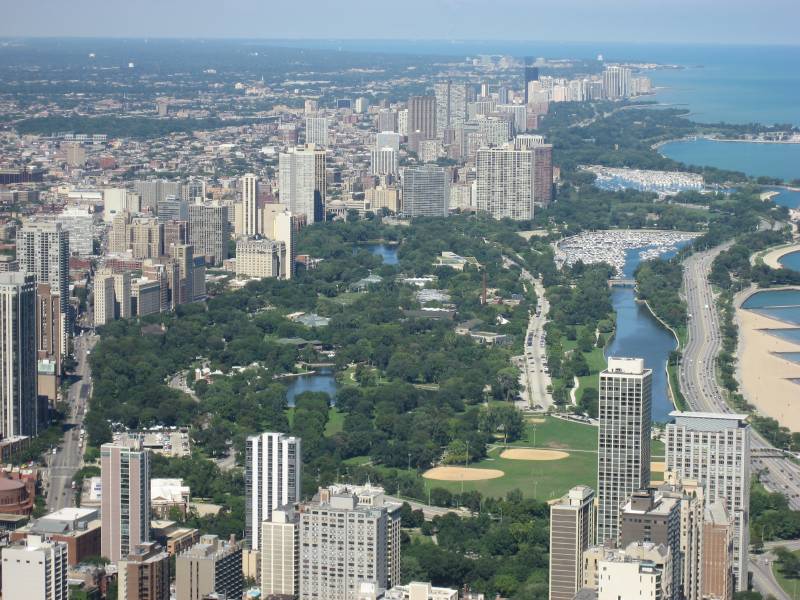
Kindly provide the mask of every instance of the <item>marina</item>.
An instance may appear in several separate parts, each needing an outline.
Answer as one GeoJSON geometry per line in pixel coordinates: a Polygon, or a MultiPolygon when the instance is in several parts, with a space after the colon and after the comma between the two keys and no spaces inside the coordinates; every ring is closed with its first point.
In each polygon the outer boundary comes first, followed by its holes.
{"type": "Polygon", "coordinates": [[[634,189],[640,191],[657,193],[660,197],[673,195],[686,191],[700,191],[704,189],[704,181],[701,175],[685,172],[676,172],[607,167],[599,165],[580,166],[581,170],[592,173],[596,176],[595,184],[599,189],[614,190],[634,189]]]}
{"type": "Polygon", "coordinates": [[[607,230],[601,231],[585,232],[565,239],[555,245],[555,262],[560,268],[565,265],[570,266],[580,261],[585,264],[607,263],[613,267],[617,278],[623,274],[630,250],[637,250],[639,261],[650,260],[666,254],[676,252],[681,245],[697,237],[698,233],[660,230],[607,230]]]}

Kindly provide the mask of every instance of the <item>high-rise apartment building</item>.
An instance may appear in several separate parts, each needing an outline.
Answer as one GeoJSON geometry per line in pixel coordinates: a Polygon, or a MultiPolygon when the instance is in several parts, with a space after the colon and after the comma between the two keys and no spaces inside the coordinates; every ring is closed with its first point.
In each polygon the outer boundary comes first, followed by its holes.
{"type": "Polygon", "coordinates": [[[188,220],[188,202],[180,198],[171,196],[159,201],[157,205],[157,215],[159,222],[164,223],[172,221],[182,221],[184,222],[188,220]]]}
{"type": "Polygon", "coordinates": [[[159,544],[149,541],[135,544],[125,556],[117,562],[118,568],[118,600],[170,600],[170,556],[159,544]]]}
{"type": "Polygon", "coordinates": [[[630,68],[614,65],[606,67],[603,73],[603,85],[606,98],[614,100],[629,97],[631,94],[631,81],[632,73],[630,68]]]}
{"type": "Polygon", "coordinates": [[[36,312],[36,334],[37,340],[36,344],[37,358],[41,360],[47,360],[55,364],[55,373],[60,377],[61,371],[60,337],[62,329],[61,318],[60,298],[58,294],[53,292],[49,284],[45,283],[37,283],[36,312]]]}
{"type": "Polygon", "coordinates": [[[54,218],[68,235],[70,243],[69,250],[71,254],[76,254],[83,257],[88,257],[94,255],[94,215],[88,211],[87,207],[68,206],[59,214],[54,218]]]}
{"type": "Polygon", "coordinates": [[[447,217],[449,204],[448,195],[448,184],[447,173],[444,168],[430,165],[403,168],[402,177],[402,212],[410,217],[427,216],[447,217]]]}
{"type": "Polygon", "coordinates": [[[407,129],[409,137],[412,133],[419,132],[421,139],[435,139],[437,130],[436,116],[437,110],[435,96],[411,96],[408,101],[408,118],[407,129]]]}
{"type": "Polygon", "coordinates": [[[502,148],[481,148],[477,153],[476,165],[477,177],[475,203],[477,210],[486,211],[495,219],[510,218],[516,220],[529,220],[534,218],[534,165],[531,150],[517,150],[509,145],[502,148]]]}
{"type": "Polygon", "coordinates": [[[113,272],[109,269],[99,269],[95,275],[93,292],[94,296],[93,313],[95,327],[102,326],[114,320],[114,307],[115,297],[113,272]]]}
{"type": "Polygon", "coordinates": [[[619,544],[624,547],[634,542],[651,542],[664,545],[670,549],[672,568],[671,597],[663,600],[678,600],[681,596],[683,569],[681,542],[681,510],[680,499],[659,493],[652,489],[634,491],[629,501],[621,508],[619,544]]]}
{"type": "Polygon", "coordinates": [[[17,259],[19,263],[19,271],[35,275],[38,283],[48,283],[52,291],[58,293],[61,313],[60,352],[62,357],[67,355],[71,328],[71,322],[69,310],[69,258],[70,252],[69,235],[59,222],[26,222],[17,233],[17,259]]]}
{"type": "Polygon", "coordinates": [[[718,500],[705,508],[704,519],[702,526],[702,541],[700,598],[715,598],[719,600],[730,600],[733,596],[734,589],[732,568],[734,559],[733,550],[733,525],[723,500],[718,500]]]}
{"type": "Polygon", "coordinates": [[[400,146],[400,134],[390,130],[391,131],[381,131],[376,136],[375,149],[388,148],[392,148],[395,152],[399,152],[400,146]]]}
{"type": "Polygon", "coordinates": [[[156,258],[164,254],[164,223],[159,222],[158,218],[134,218],[128,224],[122,219],[115,218],[111,228],[124,227],[124,232],[121,236],[116,232],[112,233],[114,247],[123,239],[125,244],[120,248],[115,248],[111,251],[122,252],[131,249],[133,258],[138,259],[156,258]]]}
{"type": "Polygon", "coordinates": [[[592,544],[594,537],[594,491],[587,486],[580,485],[574,487],[562,498],[550,507],[550,557],[549,596],[550,600],[572,600],[577,591],[582,587],[583,577],[583,553],[592,544]]]}
{"type": "Polygon", "coordinates": [[[653,600],[667,600],[673,597],[671,586],[673,580],[672,571],[672,558],[668,547],[650,542],[637,542],[627,546],[624,550],[605,550],[602,557],[597,563],[597,600],[639,600],[646,598],[653,600]]]}
{"type": "Polygon", "coordinates": [[[436,133],[438,138],[441,138],[444,134],[445,129],[452,128],[465,121],[467,117],[468,84],[447,81],[434,84],[434,90],[436,105],[436,133]]]}
{"type": "Polygon", "coordinates": [[[283,242],[262,238],[257,239],[244,239],[236,242],[236,277],[263,278],[273,277],[286,278],[282,271],[286,263],[285,258],[286,246],[283,242]]]}
{"type": "Polygon", "coordinates": [[[669,415],[675,418],[675,422],[668,425],[666,431],[666,468],[684,478],[697,480],[705,489],[706,502],[710,504],[723,499],[734,524],[733,548],[734,556],[733,570],[736,577],[736,591],[747,590],[747,569],[749,537],[750,445],[751,431],[744,414],[689,412],[674,411],[669,415]]]}
{"type": "Polygon", "coordinates": [[[279,186],[281,203],[287,206],[292,213],[298,215],[305,215],[308,222],[316,222],[324,220],[325,216],[326,192],[327,188],[325,167],[326,161],[326,151],[312,144],[308,144],[303,147],[293,148],[285,153],[281,153],[279,160],[279,186]]]}
{"type": "Polygon", "coordinates": [[[284,243],[285,247],[284,256],[284,263],[281,268],[282,276],[286,279],[290,279],[294,276],[295,268],[297,234],[305,222],[305,217],[301,215],[293,215],[285,204],[267,204],[262,212],[264,236],[270,239],[284,243]]]}
{"type": "Polygon", "coordinates": [[[0,272],[0,405],[2,409],[0,416],[0,438],[37,435],[39,425],[45,416],[38,413],[37,376],[36,280],[35,276],[21,272],[0,272]]]}
{"type": "Polygon", "coordinates": [[[378,111],[377,120],[377,129],[382,132],[398,132],[398,116],[397,111],[389,108],[383,108],[378,111]]]}
{"type": "Polygon", "coordinates": [[[218,202],[197,202],[189,207],[189,240],[194,248],[194,256],[204,256],[207,264],[218,265],[228,258],[228,243],[230,239],[230,225],[228,213],[228,207],[218,202]]]}
{"type": "Polygon", "coordinates": [[[262,597],[267,598],[274,596],[294,598],[299,594],[299,573],[300,569],[299,558],[300,547],[299,540],[299,525],[300,515],[290,505],[279,510],[273,510],[272,518],[263,522],[261,538],[261,589],[262,597]]]}
{"type": "Polygon", "coordinates": [[[138,180],[133,182],[134,191],[140,196],[140,205],[142,211],[148,211],[154,214],[156,213],[158,202],[165,199],[169,196],[182,197],[182,187],[180,182],[163,180],[138,180]]]}
{"type": "Polygon", "coordinates": [[[176,573],[175,586],[177,600],[202,600],[213,592],[235,599],[241,598],[243,589],[242,562],[242,546],[234,540],[224,541],[215,535],[203,535],[197,544],[177,555],[175,566],[176,573]]]}
{"type": "Polygon", "coordinates": [[[68,600],[67,575],[68,571],[67,544],[60,542],[48,542],[40,535],[28,535],[24,541],[2,548],[2,595],[4,600],[68,600]]]}
{"type": "Polygon", "coordinates": [[[125,559],[136,547],[149,539],[150,515],[150,477],[149,454],[142,446],[142,439],[138,436],[131,436],[116,442],[101,445],[101,477],[102,495],[101,502],[102,530],[101,539],[102,555],[113,562],[125,559]]]}
{"type": "Polygon", "coordinates": [[[257,200],[258,192],[258,182],[257,177],[253,174],[245,174],[241,180],[241,187],[243,218],[242,234],[246,236],[255,236],[261,233],[258,215],[258,204],[257,200]]]}
{"type": "Polygon", "coordinates": [[[329,145],[329,121],[327,117],[315,116],[308,116],[305,121],[306,129],[306,143],[316,145],[324,148],[329,145]]]}
{"type": "Polygon", "coordinates": [[[328,488],[321,488],[312,501],[301,506],[300,515],[300,600],[324,599],[329,600],[349,600],[356,597],[360,582],[369,582],[386,590],[399,582],[400,534],[400,505],[386,501],[383,489],[369,486],[360,487],[335,485],[328,488]]]}
{"type": "Polygon", "coordinates": [[[188,205],[187,207],[187,220],[183,221],[169,221],[164,224],[164,246],[163,251],[166,256],[175,257],[175,248],[188,243],[188,205]]]}
{"type": "Polygon", "coordinates": [[[539,145],[534,145],[531,149],[533,160],[534,180],[534,203],[538,206],[547,207],[553,199],[553,176],[552,153],[552,145],[548,144],[541,144],[539,145]]]}
{"type": "Polygon", "coordinates": [[[524,69],[523,75],[524,83],[524,97],[526,105],[530,101],[529,94],[530,82],[538,81],[539,77],[539,72],[538,68],[529,64],[530,63],[529,59],[526,59],[526,63],[524,69]]]}
{"type": "Polygon", "coordinates": [[[245,495],[246,507],[245,538],[251,550],[260,550],[261,523],[271,518],[272,512],[286,505],[294,504],[300,500],[301,488],[302,447],[301,439],[280,433],[268,432],[248,437],[246,441],[245,472],[245,495]]]}
{"type": "Polygon", "coordinates": [[[683,576],[682,581],[682,596],[687,600],[701,600],[701,590],[702,535],[705,505],[704,490],[697,481],[688,479],[682,481],[676,473],[667,471],[665,475],[665,482],[657,487],[658,492],[664,497],[676,498],[680,505],[680,546],[683,576]]]}
{"type": "Polygon", "coordinates": [[[607,368],[599,374],[598,485],[597,542],[618,541],[620,509],[635,491],[648,486],[650,481],[652,378],[652,370],[644,368],[644,359],[609,357],[607,368]]]}
{"type": "Polygon", "coordinates": [[[380,176],[394,176],[398,174],[399,168],[399,155],[397,151],[390,147],[384,147],[371,150],[371,155],[370,174],[380,176]]]}

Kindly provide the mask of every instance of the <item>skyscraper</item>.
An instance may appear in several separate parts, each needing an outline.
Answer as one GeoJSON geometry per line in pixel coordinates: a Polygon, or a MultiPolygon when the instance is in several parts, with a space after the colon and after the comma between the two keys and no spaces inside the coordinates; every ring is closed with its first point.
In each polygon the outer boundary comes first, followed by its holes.
{"type": "Polygon", "coordinates": [[[408,119],[407,128],[409,137],[413,133],[420,132],[421,139],[435,139],[437,130],[436,119],[437,108],[436,107],[436,96],[411,96],[408,101],[408,119]]]}
{"type": "Polygon", "coordinates": [[[524,70],[524,95],[526,105],[529,101],[529,84],[533,81],[538,81],[539,77],[539,72],[538,68],[530,65],[531,59],[526,58],[524,70]]]}
{"type": "Polygon", "coordinates": [[[370,174],[379,176],[396,175],[399,169],[399,157],[397,151],[390,147],[372,149],[371,154],[370,174]]]}
{"type": "Polygon", "coordinates": [[[399,152],[400,146],[400,134],[393,131],[382,131],[376,134],[376,138],[375,149],[387,148],[392,148],[394,151],[399,152]]]}
{"type": "Polygon", "coordinates": [[[324,148],[329,145],[328,133],[329,129],[329,121],[327,117],[313,116],[308,116],[305,121],[306,125],[306,144],[314,144],[324,148]]]}
{"type": "Polygon", "coordinates": [[[548,144],[539,144],[531,147],[531,151],[533,156],[534,168],[533,178],[534,184],[534,203],[538,206],[547,207],[552,200],[553,194],[553,177],[552,154],[552,145],[548,144]]]}
{"type": "Polygon", "coordinates": [[[284,263],[281,268],[282,277],[289,280],[294,276],[295,266],[297,233],[300,229],[305,217],[294,215],[290,212],[285,204],[267,204],[262,211],[264,235],[270,239],[285,243],[285,250],[283,256],[284,263]]]}
{"type": "Polygon", "coordinates": [[[296,597],[299,592],[299,523],[300,515],[290,507],[284,507],[280,510],[274,510],[271,519],[262,523],[261,560],[261,589],[262,597],[268,598],[272,595],[281,596],[296,597]]]}
{"type": "Polygon", "coordinates": [[[468,95],[467,84],[459,84],[448,81],[434,84],[434,90],[436,102],[436,137],[441,138],[446,128],[452,128],[466,120],[467,114],[467,101],[468,95]]]}
{"type": "Polygon", "coordinates": [[[281,203],[287,205],[292,214],[305,215],[308,222],[317,222],[325,219],[326,188],[326,151],[312,144],[303,147],[293,148],[287,152],[280,154],[279,163],[279,186],[281,203]]]}
{"type": "Polygon", "coordinates": [[[618,541],[620,509],[633,492],[649,485],[650,478],[651,436],[652,370],[644,368],[644,359],[609,357],[607,369],[599,374],[598,487],[598,519],[597,542],[602,544],[607,540],[618,541]]]}
{"type": "Polygon", "coordinates": [[[113,562],[125,559],[136,547],[149,539],[150,515],[150,467],[148,451],[142,448],[142,439],[138,436],[131,436],[118,442],[103,444],[101,448],[101,476],[102,494],[101,503],[102,525],[101,541],[102,555],[113,562]]]}
{"type": "Polygon", "coordinates": [[[69,258],[70,252],[69,235],[59,222],[29,222],[24,224],[17,234],[17,257],[20,272],[36,275],[37,283],[48,283],[53,291],[59,294],[62,328],[60,342],[60,350],[62,357],[67,355],[71,328],[69,309],[69,258]]]}
{"type": "Polygon", "coordinates": [[[16,436],[35,436],[38,432],[38,425],[45,417],[38,414],[36,320],[36,278],[32,275],[20,272],[0,272],[0,404],[2,411],[0,422],[0,438],[8,438],[16,436]]]}
{"type": "Polygon", "coordinates": [[[678,600],[681,596],[683,568],[681,545],[681,508],[680,499],[659,493],[652,489],[634,491],[629,501],[621,509],[619,544],[624,547],[632,543],[641,542],[651,542],[664,545],[669,548],[672,565],[672,597],[663,600],[678,600]]]}
{"type": "Polygon", "coordinates": [[[324,599],[329,600],[349,600],[354,598],[360,582],[370,582],[381,588],[387,589],[399,582],[400,536],[400,504],[386,501],[383,489],[369,486],[336,486],[321,488],[312,501],[303,505],[300,512],[300,600],[324,599]]]}
{"type": "Polygon", "coordinates": [[[204,256],[207,263],[217,265],[228,258],[228,243],[230,239],[230,224],[228,216],[228,207],[217,202],[197,202],[189,207],[189,241],[194,246],[194,256],[204,256]]]}
{"type": "Polygon", "coordinates": [[[118,600],[170,600],[170,556],[160,545],[154,542],[149,541],[135,544],[127,555],[118,561],[118,600]]]}
{"type": "Polygon", "coordinates": [[[632,73],[630,68],[613,65],[607,66],[603,74],[603,85],[606,97],[609,99],[616,99],[625,98],[631,95],[631,81],[632,73]]]}
{"type": "Polygon", "coordinates": [[[254,236],[260,234],[260,225],[258,217],[257,192],[257,177],[253,174],[247,174],[242,177],[241,182],[242,205],[244,218],[243,221],[243,234],[246,236],[254,236]]]}
{"type": "Polygon", "coordinates": [[[683,477],[697,480],[705,489],[706,502],[710,505],[718,500],[723,500],[734,523],[733,549],[734,561],[733,570],[736,577],[736,591],[747,590],[747,569],[749,538],[750,444],[751,431],[744,414],[736,414],[674,411],[669,415],[675,418],[675,422],[668,425],[666,431],[666,467],[683,477]]]}
{"type": "Polygon", "coordinates": [[[68,596],[67,576],[68,570],[67,545],[62,542],[46,542],[42,536],[28,535],[25,541],[2,548],[2,592],[4,600],[67,600],[68,596]]]}
{"type": "Polygon", "coordinates": [[[550,600],[572,600],[576,592],[582,587],[583,577],[583,553],[591,544],[594,538],[594,491],[587,486],[580,485],[574,487],[562,498],[550,507],[550,559],[549,596],[550,600]]]}
{"type": "Polygon", "coordinates": [[[532,152],[528,150],[517,150],[509,145],[502,148],[482,148],[477,152],[476,167],[477,174],[476,185],[476,209],[490,213],[495,219],[508,218],[516,220],[528,220],[534,218],[534,168],[532,152]]]}
{"type": "Polygon", "coordinates": [[[733,528],[724,500],[718,500],[705,508],[704,519],[702,527],[702,565],[699,570],[701,574],[700,597],[705,598],[715,598],[721,600],[730,600],[733,595],[733,576],[732,572],[733,558],[733,528]]]}
{"type": "Polygon", "coordinates": [[[415,167],[407,167],[403,170],[402,181],[403,198],[402,203],[402,210],[408,217],[429,216],[448,216],[448,182],[445,168],[429,165],[415,167]]]}
{"type": "Polygon", "coordinates": [[[224,594],[229,598],[241,598],[243,586],[242,567],[242,548],[234,539],[227,541],[220,540],[217,535],[203,535],[198,543],[176,556],[175,570],[176,574],[175,587],[177,600],[202,600],[213,592],[224,594]]]}
{"type": "Polygon", "coordinates": [[[269,432],[247,437],[246,441],[245,474],[246,511],[245,536],[251,550],[260,550],[261,523],[271,518],[273,511],[288,504],[296,503],[300,500],[301,486],[302,448],[301,439],[280,433],[269,432]]]}

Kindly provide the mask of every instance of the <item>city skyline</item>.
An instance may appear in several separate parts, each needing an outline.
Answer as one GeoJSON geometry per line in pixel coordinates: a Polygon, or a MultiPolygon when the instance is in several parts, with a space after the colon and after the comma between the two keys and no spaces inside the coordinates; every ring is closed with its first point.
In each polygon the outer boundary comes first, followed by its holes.
{"type": "Polygon", "coordinates": [[[490,15],[476,0],[439,0],[432,2],[413,0],[394,14],[393,36],[374,34],[383,31],[383,17],[362,0],[350,2],[348,9],[315,0],[309,3],[272,5],[251,0],[238,0],[232,9],[221,15],[214,3],[182,0],[166,4],[150,0],[130,5],[89,0],[76,7],[50,0],[16,6],[0,26],[0,36],[143,37],[174,37],[176,23],[181,22],[181,31],[190,31],[197,37],[268,39],[387,39],[589,41],[614,42],[622,39],[631,42],[696,42],[781,45],[795,43],[794,24],[800,16],[800,6],[790,0],[769,0],[760,4],[756,12],[752,3],[742,0],[734,2],[681,0],[671,3],[669,11],[647,8],[632,0],[609,0],[599,3],[582,0],[567,0],[556,5],[503,0],[492,7],[497,11],[490,15]],[[421,9],[427,16],[421,23],[417,17],[421,9]],[[518,17],[513,19],[504,18],[510,11],[518,17]]]}

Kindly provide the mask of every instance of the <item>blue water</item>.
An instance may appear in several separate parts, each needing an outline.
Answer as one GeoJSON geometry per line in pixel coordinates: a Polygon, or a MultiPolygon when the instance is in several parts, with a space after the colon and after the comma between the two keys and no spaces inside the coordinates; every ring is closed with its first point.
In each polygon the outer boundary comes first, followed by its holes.
{"type": "Polygon", "coordinates": [[[688,165],[707,166],[743,172],[751,176],[767,176],[790,180],[800,178],[800,144],[784,144],[725,142],[703,139],[673,142],[661,146],[660,151],[663,155],[688,165]]]}
{"type": "Polygon", "coordinates": [[[742,305],[743,308],[748,309],[768,317],[792,324],[800,325],[800,290],[770,290],[758,292],[747,299],[742,305]]]}
{"type": "Polygon", "coordinates": [[[789,189],[782,187],[769,187],[768,189],[776,191],[780,194],[772,198],[773,202],[781,206],[785,206],[788,208],[800,208],[800,190],[793,189],[789,189]]]}
{"type": "Polygon", "coordinates": [[[767,330],[771,335],[790,342],[794,342],[800,344],[800,329],[794,328],[787,328],[785,329],[777,329],[767,330]]]}
{"type": "Polygon", "coordinates": [[[335,396],[338,389],[338,385],[332,370],[327,368],[321,368],[317,373],[310,375],[303,375],[288,379],[287,390],[287,402],[289,406],[295,406],[295,397],[305,392],[324,392],[330,397],[332,401],[335,400],[335,396]]]}
{"type": "MultiPolygon", "coordinates": [[[[666,367],[670,352],[676,348],[676,341],[672,334],[655,319],[645,305],[635,301],[635,294],[632,288],[615,287],[612,291],[612,305],[617,315],[616,332],[613,340],[606,349],[606,356],[619,356],[644,358],[645,366],[653,370],[652,389],[652,420],[658,422],[667,422],[669,413],[674,407],[669,397],[666,367]]],[[[632,276],[640,261],[638,248],[627,251],[623,273],[626,278],[632,276]]],[[[665,258],[669,258],[673,254],[665,254],[665,258]]]]}
{"type": "Polygon", "coordinates": [[[792,362],[800,364],[800,352],[779,352],[775,354],[781,357],[792,362]]]}
{"type": "Polygon", "coordinates": [[[787,254],[780,258],[779,263],[782,266],[789,269],[800,271],[800,251],[797,251],[787,254]]]}
{"type": "Polygon", "coordinates": [[[365,247],[373,254],[382,258],[384,264],[389,265],[394,265],[398,264],[398,249],[397,245],[377,244],[372,244],[365,247]]]}

